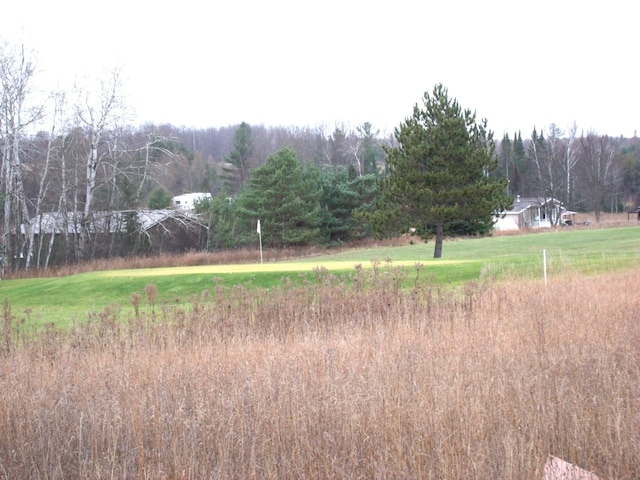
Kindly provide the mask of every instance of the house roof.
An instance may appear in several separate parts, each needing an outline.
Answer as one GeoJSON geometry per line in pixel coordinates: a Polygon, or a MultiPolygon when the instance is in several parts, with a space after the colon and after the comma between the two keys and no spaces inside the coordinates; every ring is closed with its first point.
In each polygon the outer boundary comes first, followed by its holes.
{"type": "Polygon", "coordinates": [[[141,210],[137,212],[138,216],[138,220],[143,230],[147,230],[164,221],[170,218],[176,219],[182,222],[204,226],[194,215],[172,209],[163,209],[159,210],[141,210]]]}
{"type": "Polygon", "coordinates": [[[507,211],[507,213],[520,213],[532,207],[541,207],[546,205],[550,203],[555,204],[560,204],[561,202],[554,198],[546,197],[548,198],[536,197],[525,197],[518,196],[514,199],[513,208],[507,211]]]}

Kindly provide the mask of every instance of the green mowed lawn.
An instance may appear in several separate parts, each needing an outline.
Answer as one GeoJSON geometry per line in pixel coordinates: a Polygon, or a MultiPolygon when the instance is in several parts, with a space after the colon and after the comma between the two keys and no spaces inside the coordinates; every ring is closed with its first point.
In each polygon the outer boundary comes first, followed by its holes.
{"type": "Polygon", "coordinates": [[[444,243],[442,259],[433,259],[433,242],[397,247],[385,247],[356,250],[296,261],[260,264],[220,265],[150,269],[102,271],[66,277],[0,281],[0,298],[4,303],[4,317],[12,316],[15,321],[26,320],[34,329],[51,322],[61,326],[86,320],[89,314],[102,312],[105,308],[120,308],[124,317],[133,314],[131,295],[138,292],[146,302],[145,286],[154,285],[157,289],[156,306],[171,304],[189,304],[207,292],[213,294],[217,288],[229,288],[239,285],[249,288],[278,288],[285,283],[317,282],[319,269],[346,276],[355,275],[356,267],[371,268],[375,263],[382,270],[403,268],[410,283],[418,277],[440,284],[455,285],[484,278],[543,277],[543,251],[546,252],[548,276],[568,271],[590,274],[640,266],[640,227],[568,229],[534,234],[450,240],[444,243]]]}

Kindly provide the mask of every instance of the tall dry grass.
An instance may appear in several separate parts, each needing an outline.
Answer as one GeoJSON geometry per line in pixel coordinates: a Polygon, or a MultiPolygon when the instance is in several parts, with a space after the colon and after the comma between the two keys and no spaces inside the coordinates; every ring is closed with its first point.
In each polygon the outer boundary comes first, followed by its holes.
{"type": "Polygon", "coordinates": [[[318,283],[269,292],[242,289],[205,291],[189,310],[181,306],[153,306],[143,297],[136,309],[111,307],[68,333],[51,329],[36,339],[9,338],[0,355],[0,478],[150,478],[323,479],[327,478],[482,479],[541,479],[546,458],[551,453],[608,479],[640,478],[639,426],[640,388],[638,272],[595,278],[552,278],[547,286],[537,281],[515,281],[509,284],[473,283],[456,292],[421,283],[410,293],[399,289],[401,272],[383,269],[360,273],[355,285],[347,288],[325,271],[317,271],[318,283]]]}

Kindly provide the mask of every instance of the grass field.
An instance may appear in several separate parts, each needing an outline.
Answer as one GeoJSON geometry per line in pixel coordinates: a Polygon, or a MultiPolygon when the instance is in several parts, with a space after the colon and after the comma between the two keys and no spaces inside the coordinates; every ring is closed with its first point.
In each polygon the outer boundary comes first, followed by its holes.
{"type": "Polygon", "coordinates": [[[548,455],[556,456],[607,479],[640,479],[640,284],[638,228],[559,231],[532,235],[447,242],[443,261],[430,259],[432,245],[372,249],[287,263],[167,269],[103,271],[57,278],[1,281],[5,303],[0,334],[0,479],[29,478],[210,479],[541,479],[548,455]],[[25,335],[37,312],[51,323],[35,335],[25,335]],[[548,283],[542,280],[541,249],[548,251],[548,283]],[[74,321],[59,320],[75,310],[74,321]]]}
{"type": "Polygon", "coordinates": [[[423,243],[399,247],[385,247],[357,250],[293,261],[229,265],[214,265],[101,271],[61,277],[0,281],[0,300],[8,302],[14,315],[22,320],[25,327],[38,328],[52,322],[62,327],[85,319],[87,314],[100,312],[107,307],[131,308],[131,294],[143,294],[146,286],[152,285],[157,289],[157,304],[189,303],[193,298],[221,287],[231,288],[241,285],[247,288],[277,288],[286,282],[313,282],[319,269],[326,269],[336,274],[353,275],[356,267],[390,269],[405,267],[409,284],[415,276],[416,264],[421,270],[421,278],[437,284],[456,285],[485,278],[538,277],[543,275],[543,250],[546,250],[548,276],[570,270],[586,274],[626,268],[640,263],[640,227],[563,230],[527,235],[505,236],[447,241],[444,247],[444,259],[432,259],[433,243],[423,243]]]}

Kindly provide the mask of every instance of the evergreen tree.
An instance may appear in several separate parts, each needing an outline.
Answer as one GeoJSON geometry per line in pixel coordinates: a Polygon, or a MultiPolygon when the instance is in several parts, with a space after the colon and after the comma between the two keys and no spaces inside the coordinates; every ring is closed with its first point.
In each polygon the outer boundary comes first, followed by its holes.
{"type": "Polygon", "coordinates": [[[512,195],[525,195],[525,178],[527,174],[527,159],[526,152],[520,131],[514,136],[512,158],[513,169],[510,178],[511,181],[510,188],[512,195]]]}
{"type": "Polygon", "coordinates": [[[631,203],[635,206],[639,205],[640,199],[640,143],[633,143],[621,149],[621,167],[623,183],[622,182],[624,197],[632,199],[631,203]]]}
{"type": "Polygon", "coordinates": [[[497,172],[499,176],[502,176],[510,180],[513,169],[513,161],[512,157],[513,151],[513,144],[508,134],[509,133],[505,133],[500,143],[499,154],[499,164],[497,172]]]}
{"type": "Polygon", "coordinates": [[[227,181],[227,185],[231,193],[237,193],[245,184],[249,175],[250,162],[253,152],[253,143],[251,126],[247,122],[242,122],[238,127],[234,135],[234,149],[225,159],[228,163],[232,165],[232,168],[227,167],[225,170],[227,181]]]}
{"type": "Polygon", "coordinates": [[[285,147],[269,157],[264,165],[253,171],[248,187],[238,199],[238,213],[246,225],[254,225],[260,218],[263,243],[268,246],[277,247],[316,244],[321,240],[320,233],[320,200],[322,192],[319,183],[319,172],[314,165],[303,166],[291,147],[285,147]]]}
{"type": "Polygon", "coordinates": [[[367,222],[360,216],[355,215],[357,211],[368,211],[378,191],[375,175],[367,175],[359,176],[354,166],[348,168],[340,167],[323,172],[321,176],[321,184],[323,193],[321,201],[322,213],[322,224],[323,236],[331,243],[338,243],[370,236],[371,232],[367,222]]]}
{"type": "Polygon", "coordinates": [[[357,194],[349,186],[350,179],[348,169],[343,167],[336,167],[322,173],[320,181],[323,194],[321,200],[321,211],[323,235],[330,243],[343,242],[349,239],[349,235],[353,225],[352,210],[357,206],[357,194]]]}
{"type": "Polygon", "coordinates": [[[434,88],[432,94],[424,93],[422,110],[415,104],[413,114],[394,131],[399,147],[387,149],[389,173],[383,180],[381,185],[383,196],[380,213],[376,212],[371,218],[378,228],[390,226],[407,229],[414,227],[425,237],[430,237],[429,228],[435,229],[435,241],[434,258],[441,258],[445,223],[456,221],[463,221],[473,224],[484,225],[491,220],[494,213],[505,210],[511,204],[506,194],[506,180],[491,178],[490,173],[497,168],[492,132],[486,129],[486,121],[477,124],[475,114],[468,110],[462,110],[457,101],[449,98],[447,89],[439,83],[434,88]]]}
{"type": "Polygon", "coordinates": [[[349,165],[349,159],[347,153],[348,149],[346,144],[347,142],[347,138],[344,129],[338,126],[335,129],[329,140],[329,162],[331,166],[349,165]]]}
{"type": "Polygon", "coordinates": [[[148,198],[148,207],[151,209],[163,209],[169,207],[171,204],[172,196],[167,190],[162,187],[158,186],[151,191],[148,198]]]}
{"type": "Polygon", "coordinates": [[[382,156],[382,151],[379,142],[376,137],[377,133],[372,131],[372,126],[369,122],[365,122],[362,126],[357,129],[363,138],[364,162],[364,174],[378,174],[378,158],[382,156]]]}
{"type": "Polygon", "coordinates": [[[355,223],[350,235],[352,239],[360,239],[373,236],[373,229],[368,217],[374,210],[377,202],[380,196],[380,192],[378,184],[379,175],[370,174],[352,179],[350,186],[357,194],[358,205],[352,212],[355,223]]]}
{"type": "Polygon", "coordinates": [[[204,171],[198,190],[204,192],[208,192],[214,195],[218,194],[226,190],[227,178],[217,172],[215,165],[208,163],[204,165],[204,171]]]}
{"type": "Polygon", "coordinates": [[[209,199],[205,199],[196,206],[196,213],[205,213],[208,217],[208,230],[207,247],[209,251],[232,248],[238,245],[238,240],[236,237],[236,227],[235,203],[224,191],[209,199]]]}

